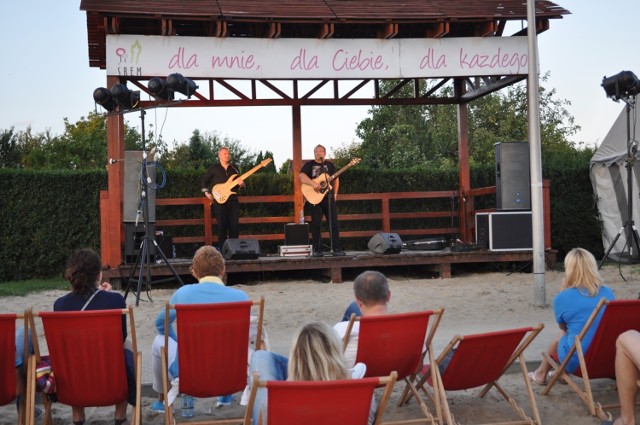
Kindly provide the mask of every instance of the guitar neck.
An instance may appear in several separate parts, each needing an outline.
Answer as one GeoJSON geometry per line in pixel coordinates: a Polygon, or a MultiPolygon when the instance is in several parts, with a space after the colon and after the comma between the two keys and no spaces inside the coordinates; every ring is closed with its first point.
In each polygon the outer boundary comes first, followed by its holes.
{"type": "Polygon", "coordinates": [[[330,181],[332,181],[339,177],[340,175],[352,166],[356,164],[348,163],[350,164],[348,164],[339,170],[330,177],[330,181]]]}
{"type": "Polygon", "coordinates": [[[251,176],[253,174],[261,168],[264,166],[260,163],[240,176],[239,179],[244,180],[251,176]]]}

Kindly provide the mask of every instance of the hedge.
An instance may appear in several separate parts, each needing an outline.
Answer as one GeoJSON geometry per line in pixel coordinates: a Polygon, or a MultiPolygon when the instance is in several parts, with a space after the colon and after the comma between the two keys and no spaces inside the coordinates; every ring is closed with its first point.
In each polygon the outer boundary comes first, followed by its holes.
{"type": "MultiPolygon", "coordinates": [[[[99,192],[107,188],[107,174],[105,170],[83,171],[30,171],[0,168],[0,203],[0,281],[61,276],[69,254],[79,247],[89,247],[99,250],[100,244],[99,192]]],[[[598,258],[603,255],[601,228],[590,182],[588,165],[570,166],[559,164],[545,167],[543,175],[551,181],[552,246],[559,251],[561,257],[573,247],[580,246],[590,250],[598,258]]],[[[341,186],[341,193],[453,190],[458,188],[458,174],[456,169],[444,170],[422,167],[409,170],[371,170],[355,167],[349,170],[349,177],[341,186]]],[[[157,192],[157,198],[169,198],[200,196],[201,170],[172,170],[167,176],[167,186],[157,192]]],[[[256,172],[244,191],[244,195],[290,194],[292,190],[292,175],[256,172]]],[[[472,187],[483,187],[495,184],[493,163],[471,167],[472,187]]],[[[291,214],[292,205],[265,205],[251,206],[251,214],[270,216],[291,214]],[[265,210],[258,213],[255,208],[265,210]]],[[[187,217],[199,212],[189,207],[158,208],[157,218],[187,217]]],[[[419,211],[427,208],[444,210],[451,208],[449,200],[431,201],[428,205],[421,201],[412,204],[408,207],[419,211]]],[[[358,205],[341,204],[340,213],[364,212],[374,206],[359,201],[358,205]]],[[[495,205],[495,199],[483,199],[476,202],[476,208],[488,208],[495,205]]],[[[367,223],[345,222],[345,227],[350,229],[366,227],[367,223]]],[[[245,229],[245,233],[259,233],[258,229],[245,229]]],[[[184,229],[185,235],[196,230],[184,229]]]]}

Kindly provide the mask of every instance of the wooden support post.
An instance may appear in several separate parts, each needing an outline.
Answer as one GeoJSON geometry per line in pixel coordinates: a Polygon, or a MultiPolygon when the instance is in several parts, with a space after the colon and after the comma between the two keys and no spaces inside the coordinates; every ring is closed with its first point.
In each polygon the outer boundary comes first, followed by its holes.
{"type": "MultiPolygon", "coordinates": [[[[471,212],[474,207],[467,204],[467,195],[470,189],[469,141],[468,126],[468,109],[467,104],[459,101],[457,108],[458,151],[459,161],[459,193],[460,204],[459,208],[460,230],[460,237],[465,242],[471,242],[473,237],[472,234],[472,221],[471,212]]],[[[461,99],[464,94],[464,80],[457,77],[454,81],[454,95],[456,99],[461,99]]]]}
{"type": "Polygon", "coordinates": [[[296,218],[300,216],[300,213],[303,209],[304,201],[301,190],[301,183],[298,175],[302,165],[302,150],[301,146],[302,142],[301,127],[301,109],[300,105],[293,105],[292,110],[293,150],[292,174],[294,190],[294,222],[296,222],[296,218]]]}
{"type": "Polygon", "coordinates": [[[334,283],[341,283],[343,282],[342,275],[342,268],[338,267],[334,267],[330,269],[331,275],[331,282],[334,283]]]}
{"type": "MultiPolygon", "coordinates": [[[[121,113],[107,116],[107,138],[108,158],[118,159],[117,163],[108,165],[108,191],[101,195],[101,208],[106,207],[107,211],[101,212],[101,217],[107,220],[101,222],[101,253],[103,266],[115,268],[122,263],[122,250],[124,237],[123,213],[124,155],[124,119],[121,113]]],[[[117,76],[107,76],[107,87],[111,87],[120,82],[117,76]]]]}

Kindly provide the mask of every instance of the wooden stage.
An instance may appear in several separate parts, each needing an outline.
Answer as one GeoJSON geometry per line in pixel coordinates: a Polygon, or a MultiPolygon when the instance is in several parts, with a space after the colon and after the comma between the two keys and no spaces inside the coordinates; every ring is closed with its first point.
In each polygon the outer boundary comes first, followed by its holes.
{"type": "MultiPolygon", "coordinates": [[[[328,255],[321,257],[299,256],[262,256],[256,259],[238,260],[226,260],[226,274],[249,272],[266,272],[296,270],[325,270],[329,272],[333,283],[343,283],[342,270],[346,268],[360,268],[396,266],[429,266],[443,278],[451,278],[453,264],[509,262],[523,262],[532,261],[533,251],[500,251],[478,250],[454,252],[449,248],[439,251],[412,251],[404,250],[397,254],[375,254],[368,251],[348,251],[346,256],[340,257],[328,255]]],[[[116,268],[111,268],[103,271],[103,277],[110,280],[115,288],[127,283],[122,277],[128,278],[135,264],[124,264],[116,268]]],[[[167,278],[173,275],[170,268],[163,262],[150,265],[152,280],[167,278]]],[[[169,259],[170,264],[179,275],[190,275],[191,259],[169,259]]],[[[556,264],[556,250],[546,250],[545,255],[547,265],[552,266],[556,264]]],[[[135,276],[140,275],[138,269],[135,276]]]]}

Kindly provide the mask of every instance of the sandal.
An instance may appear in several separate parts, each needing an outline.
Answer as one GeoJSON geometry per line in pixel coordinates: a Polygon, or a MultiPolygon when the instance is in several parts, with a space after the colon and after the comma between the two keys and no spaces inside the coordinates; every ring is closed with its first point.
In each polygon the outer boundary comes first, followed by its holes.
{"type": "Polygon", "coordinates": [[[123,418],[125,419],[115,419],[115,425],[129,425],[129,422],[127,418],[123,418]]]}
{"type": "Polygon", "coordinates": [[[535,372],[529,372],[527,375],[530,381],[538,385],[542,386],[546,386],[547,384],[546,378],[544,381],[538,381],[535,377],[535,372]]]}

